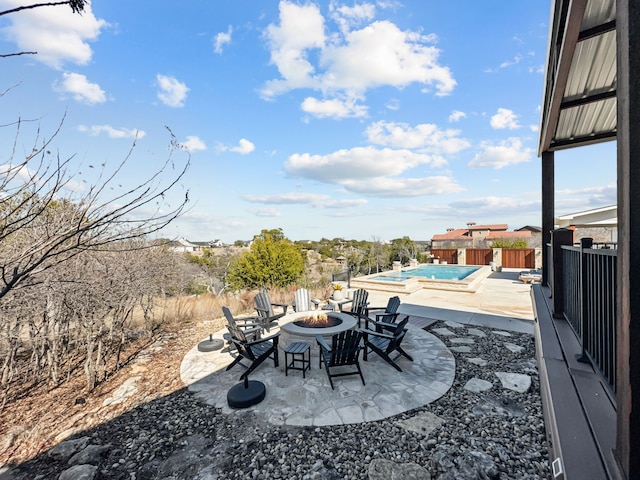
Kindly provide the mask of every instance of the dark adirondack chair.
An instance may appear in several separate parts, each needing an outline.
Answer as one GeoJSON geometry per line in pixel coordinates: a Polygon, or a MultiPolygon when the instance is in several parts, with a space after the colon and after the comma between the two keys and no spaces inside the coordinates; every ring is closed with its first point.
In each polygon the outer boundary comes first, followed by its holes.
{"type": "Polygon", "coordinates": [[[397,311],[400,305],[400,299],[398,296],[394,296],[389,299],[386,307],[367,307],[365,310],[367,320],[366,321],[365,328],[369,329],[369,322],[371,321],[374,325],[376,331],[380,331],[379,328],[383,328],[387,328],[387,324],[395,324],[399,314],[397,311]],[[377,325],[381,323],[380,327],[377,325]]]}
{"type": "Polygon", "coordinates": [[[268,292],[259,292],[254,298],[257,313],[260,320],[259,320],[265,330],[269,331],[271,324],[277,321],[287,313],[288,304],[272,303],[270,299],[268,292]],[[277,314],[273,311],[273,306],[281,307],[283,311],[277,314]]]}
{"type": "Polygon", "coordinates": [[[401,354],[412,362],[413,359],[406,351],[402,349],[401,344],[407,331],[406,326],[410,317],[407,315],[404,319],[394,325],[394,329],[388,333],[378,332],[370,330],[363,330],[365,348],[364,353],[364,360],[367,361],[369,348],[399,371],[403,371],[395,361],[401,354]],[[395,352],[399,352],[395,359],[391,359],[391,355],[395,352]]]}
{"type": "Polygon", "coordinates": [[[260,338],[263,330],[258,318],[254,317],[238,318],[234,317],[228,307],[224,306],[222,308],[223,313],[229,324],[235,325],[241,329],[246,337],[251,340],[255,340],[260,338]]]}
{"type": "Polygon", "coordinates": [[[246,380],[249,374],[253,371],[263,362],[269,357],[273,358],[275,367],[279,366],[278,351],[278,344],[279,334],[250,341],[240,327],[234,323],[228,323],[227,328],[231,336],[231,342],[235,345],[238,355],[234,360],[225,370],[229,370],[233,367],[244,359],[251,363],[248,365],[242,365],[247,368],[240,378],[242,380],[246,380]]]}
{"type": "Polygon", "coordinates": [[[320,367],[324,364],[330,383],[332,389],[335,388],[331,378],[358,374],[365,386],[365,381],[363,377],[359,362],[359,353],[362,348],[361,344],[362,334],[359,330],[347,330],[333,336],[331,346],[328,345],[322,336],[316,334],[316,340],[320,349],[319,362],[320,367]],[[355,366],[356,371],[332,373],[331,367],[355,366]]]}
{"type": "Polygon", "coordinates": [[[368,292],[363,289],[357,289],[353,294],[350,311],[342,311],[357,318],[358,322],[358,327],[361,328],[361,320],[367,320],[366,311],[368,304],[368,292]]]}

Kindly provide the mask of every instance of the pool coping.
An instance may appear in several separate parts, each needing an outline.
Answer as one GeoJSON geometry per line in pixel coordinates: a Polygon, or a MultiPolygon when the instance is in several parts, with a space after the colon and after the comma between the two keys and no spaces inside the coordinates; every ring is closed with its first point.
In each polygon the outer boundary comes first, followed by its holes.
{"type": "MultiPolygon", "coordinates": [[[[484,279],[488,277],[491,273],[491,267],[479,265],[463,265],[471,267],[478,267],[480,268],[462,280],[448,280],[430,279],[418,277],[411,277],[403,281],[393,281],[375,280],[372,278],[388,272],[381,272],[374,274],[361,277],[356,277],[351,279],[351,287],[394,292],[399,293],[413,293],[421,289],[430,289],[462,292],[475,293],[484,279]]],[[[412,269],[416,267],[410,267],[406,269],[412,269]]]]}

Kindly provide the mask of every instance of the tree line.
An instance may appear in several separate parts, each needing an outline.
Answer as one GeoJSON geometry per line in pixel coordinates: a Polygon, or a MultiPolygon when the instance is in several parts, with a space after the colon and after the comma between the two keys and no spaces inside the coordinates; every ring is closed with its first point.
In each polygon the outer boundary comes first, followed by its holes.
{"type": "Polygon", "coordinates": [[[412,240],[407,236],[395,239],[387,243],[378,240],[366,241],[336,239],[330,240],[324,238],[318,241],[292,241],[285,237],[282,228],[268,230],[263,230],[253,238],[248,249],[244,251],[227,247],[219,248],[205,248],[201,254],[184,253],[186,260],[200,267],[202,272],[195,281],[192,291],[196,293],[211,292],[218,294],[228,290],[235,291],[243,289],[282,288],[298,285],[309,288],[320,287],[329,283],[331,274],[341,272],[347,267],[353,276],[372,274],[391,269],[393,262],[398,261],[405,265],[411,259],[416,259],[420,262],[427,261],[427,254],[412,240]],[[326,260],[334,260],[335,268],[324,271],[316,285],[312,284],[308,252],[317,252],[326,260]],[[342,260],[339,265],[335,262],[338,258],[342,260]]]}

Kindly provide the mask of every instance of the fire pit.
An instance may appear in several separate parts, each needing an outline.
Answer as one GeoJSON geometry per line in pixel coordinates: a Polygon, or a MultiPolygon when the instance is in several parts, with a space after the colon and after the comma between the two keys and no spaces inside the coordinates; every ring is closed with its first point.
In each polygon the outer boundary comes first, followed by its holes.
{"type": "Polygon", "coordinates": [[[341,324],[343,321],[335,315],[322,312],[311,312],[310,314],[293,322],[296,326],[304,328],[330,328],[341,324]]]}
{"type": "Polygon", "coordinates": [[[296,312],[288,314],[281,318],[279,322],[281,331],[290,335],[307,337],[319,334],[323,336],[331,336],[337,333],[354,328],[357,323],[356,318],[345,313],[335,312],[305,311],[307,312],[296,312]]]}

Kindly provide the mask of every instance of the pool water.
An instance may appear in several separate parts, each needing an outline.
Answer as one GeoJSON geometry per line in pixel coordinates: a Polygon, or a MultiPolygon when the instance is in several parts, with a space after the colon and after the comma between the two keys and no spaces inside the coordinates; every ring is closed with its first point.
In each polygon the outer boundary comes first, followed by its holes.
{"type": "Polygon", "coordinates": [[[477,266],[440,265],[424,265],[419,267],[411,269],[387,273],[370,277],[370,280],[387,281],[394,281],[401,282],[413,277],[418,277],[436,280],[462,280],[471,274],[481,269],[477,266]]]}

